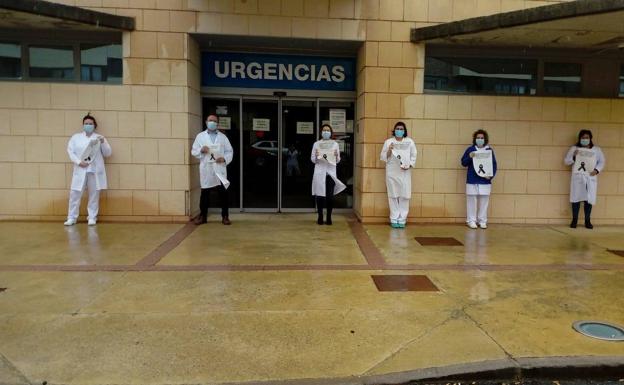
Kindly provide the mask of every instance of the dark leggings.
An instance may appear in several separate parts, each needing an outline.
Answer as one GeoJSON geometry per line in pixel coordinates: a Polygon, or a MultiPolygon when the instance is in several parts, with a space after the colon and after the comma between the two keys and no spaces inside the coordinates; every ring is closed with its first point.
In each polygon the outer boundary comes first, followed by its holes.
{"type": "Polygon", "coordinates": [[[318,216],[319,220],[322,220],[323,216],[323,208],[327,208],[327,220],[331,222],[331,216],[333,208],[333,200],[335,184],[334,180],[328,175],[326,175],[325,187],[325,197],[320,196],[316,196],[316,200],[318,216]]]}
{"type": "MultiPolygon", "coordinates": [[[[579,212],[580,210],[580,206],[581,202],[576,202],[572,203],[572,208],[573,220],[574,222],[578,221],[579,212]]],[[[591,217],[592,205],[590,204],[586,201],[584,201],[584,206],[585,222],[589,222],[591,217]]]]}

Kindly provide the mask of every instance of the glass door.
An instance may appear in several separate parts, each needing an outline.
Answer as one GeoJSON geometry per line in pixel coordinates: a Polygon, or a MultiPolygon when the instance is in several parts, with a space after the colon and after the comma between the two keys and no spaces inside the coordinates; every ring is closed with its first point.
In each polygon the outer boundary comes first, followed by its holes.
{"type": "Polygon", "coordinates": [[[275,98],[254,98],[252,99],[243,99],[242,149],[243,153],[242,181],[243,185],[242,196],[244,209],[264,211],[278,211],[278,173],[280,161],[278,106],[279,100],[275,98]]]}
{"type": "Polygon", "coordinates": [[[282,99],[282,133],[281,200],[280,210],[285,211],[296,209],[298,211],[314,211],[314,201],[311,195],[311,184],[314,168],[314,164],[310,161],[311,149],[317,137],[317,104],[315,100],[304,100],[282,99]]]}

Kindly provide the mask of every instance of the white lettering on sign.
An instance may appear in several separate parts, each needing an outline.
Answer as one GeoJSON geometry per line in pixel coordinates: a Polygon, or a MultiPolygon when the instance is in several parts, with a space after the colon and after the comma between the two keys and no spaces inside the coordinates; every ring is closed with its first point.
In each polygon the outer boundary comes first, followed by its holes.
{"type": "Polygon", "coordinates": [[[299,81],[330,82],[340,83],[346,80],[345,69],[342,65],[327,66],[329,65],[314,65],[298,64],[264,63],[252,62],[248,64],[237,61],[214,61],[214,73],[217,78],[224,79],[228,78],[237,79],[244,79],[248,78],[254,80],[286,80],[291,81],[295,79],[299,81]]]}

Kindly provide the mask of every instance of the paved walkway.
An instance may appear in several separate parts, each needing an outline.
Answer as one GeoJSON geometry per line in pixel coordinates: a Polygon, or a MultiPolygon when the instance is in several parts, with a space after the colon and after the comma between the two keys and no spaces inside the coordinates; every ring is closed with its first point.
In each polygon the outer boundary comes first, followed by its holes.
{"type": "Polygon", "coordinates": [[[593,230],[548,226],[493,225],[487,230],[472,230],[458,225],[410,225],[405,231],[380,225],[362,225],[346,217],[337,217],[333,226],[317,226],[312,215],[245,215],[234,216],[232,227],[209,221],[207,225],[102,223],[90,228],[83,223],[69,229],[57,223],[0,223],[0,384],[189,384],[257,382],[308,383],[390,383],[486,369],[562,365],[624,364],[624,344],[589,339],[573,331],[570,324],[579,319],[598,319],[624,324],[624,227],[599,227],[593,230]]]}

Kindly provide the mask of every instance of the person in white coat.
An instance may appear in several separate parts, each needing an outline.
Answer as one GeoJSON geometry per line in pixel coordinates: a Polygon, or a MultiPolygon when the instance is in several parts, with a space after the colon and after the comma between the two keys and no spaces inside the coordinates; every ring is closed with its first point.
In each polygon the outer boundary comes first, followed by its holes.
{"type": "Polygon", "coordinates": [[[484,130],[480,129],[473,133],[473,143],[465,151],[461,159],[461,163],[463,167],[467,167],[466,187],[467,221],[466,219],[467,226],[473,229],[481,228],[482,229],[487,229],[487,213],[492,184],[492,180],[495,176],[497,171],[497,163],[494,151],[489,145],[489,138],[488,133],[484,130]],[[478,153],[484,151],[491,151],[492,172],[491,176],[485,175],[481,165],[478,173],[475,169],[475,157],[478,153]]]}
{"type": "Polygon", "coordinates": [[[195,224],[199,225],[207,222],[207,216],[211,191],[216,191],[219,196],[221,209],[222,223],[225,225],[230,225],[229,212],[229,201],[228,188],[230,183],[227,179],[227,166],[233,161],[233,149],[226,135],[222,133],[218,130],[218,117],[215,115],[209,115],[206,119],[206,129],[198,134],[192,146],[191,154],[200,160],[199,168],[200,176],[201,193],[200,200],[200,213],[194,220],[195,224]]]}
{"type": "Polygon", "coordinates": [[[70,159],[74,164],[69,200],[68,215],[64,225],[69,226],[76,224],[83,192],[88,187],[88,203],[87,207],[88,217],[88,225],[95,225],[97,221],[100,191],[107,189],[107,183],[104,157],[109,157],[112,153],[111,147],[104,136],[95,133],[97,126],[96,119],[88,113],[83,119],[83,131],[72,136],[68,142],[67,151],[70,159]]]}
{"type": "Polygon", "coordinates": [[[565,157],[564,162],[567,166],[572,166],[572,170],[570,189],[570,200],[572,207],[572,221],[570,225],[571,228],[576,228],[580,209],[580,203],[584,201],[585,227],[589,229],[593,228],[591,221],[591,213],[593,205],[596,203],[597,183],[597,176],[603,169],[605,165],[605,158],[601,149],[593,144],[593,136],[591,130],[581,130],[578,135],[578,140],[576,144],[570,148],[565,157]]]}
{"type": "Polygon", "coordinates": [[[381,152],[380,159],[386,163],[386,183],[390,213],[390,223],[393,228],[404,228],[407,220],[411,195],[411,173],[410,169],[416,165],[417,150],[415,144],[412,139],[407,137],[407,133],[405,123],[401,122],[397,122],[394,126],[392,133],[392,137],[385,141],[381,152]]]}
{"type": "Polygon", "coordinates": [[[322,139],[314,143],[311,154],[311,160],[315,165],[312,183],[312,194],[316,200],[317,211],[318,215],[317,224],[321,225],[325,224],[332,225],[333,196],[343,191],[346,187],[337,177],[336,166],[340,161],[340,152],[338,143],[332,139],[333,133],[332,127],[325,123],[321,128],[321,133],[322,139]],[[327,215],[325,221],[323,218],[323,210],[326,206],[327,215]]]}

